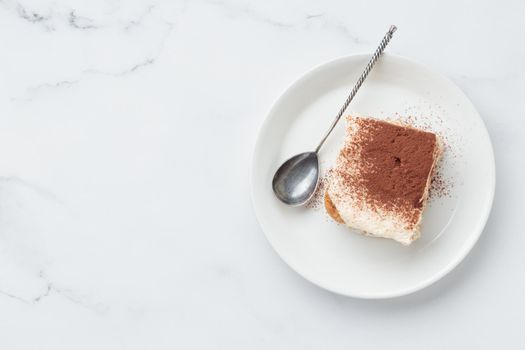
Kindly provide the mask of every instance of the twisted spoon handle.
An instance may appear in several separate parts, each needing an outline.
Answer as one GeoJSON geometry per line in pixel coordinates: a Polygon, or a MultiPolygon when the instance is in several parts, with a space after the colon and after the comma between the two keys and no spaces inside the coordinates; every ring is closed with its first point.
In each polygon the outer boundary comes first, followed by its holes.
{"type": "Polygon", "coordinates": [[[320,149],[326,140],[337,124],[341,117],[361,86],[374,65],[381,55],[392,37],[397,28],[395,25],[392,25],[387,33],[386,33],[379,46],[376,50],[356,83],[354,87],[341,108],[338,113],[335,119],[328,130],[315,150],[315,153],[318,153],[320,149]]]}

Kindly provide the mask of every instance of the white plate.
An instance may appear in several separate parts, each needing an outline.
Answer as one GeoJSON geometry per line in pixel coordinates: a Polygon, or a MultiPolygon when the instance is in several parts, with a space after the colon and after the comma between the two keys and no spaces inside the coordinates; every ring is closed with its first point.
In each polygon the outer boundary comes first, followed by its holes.
{"type": "MultiPolygon", "coordinates": [[[[407,247],[390,240],[362,236],[328,218],[324,209],[290,208],[281,203],[272,195],[271,182],[274,172],[283,161],[293,155],[315,147],[369,59],[369,55],[353,55],[333,60],[310,71],[297,81],[276,101],[259,132],[254,154],[252,173],[252,197],[257,217],[271,245],[289,266],[308,280],[328,290],[345,295],[363,298],[387,298],[408,294],[428,286],[453,269],[469,252],[482,232],[491,208],[495,186],[495,168],[492,147],[487,131],[478,113],[463,92],[448,79],[420,65],[401,57],[385,54],[379,61],[346,112],[382,118],[411,115],[434,131],[444,136],[449,147],[443,157],[443,175],[452,185],[450,195],[435,200],[425,209],[421,238],[407,247]]],[[[342,120],[321,151],[320,158],[324,171],[332,164],[343,139],[344,124],[342,120]]]]}

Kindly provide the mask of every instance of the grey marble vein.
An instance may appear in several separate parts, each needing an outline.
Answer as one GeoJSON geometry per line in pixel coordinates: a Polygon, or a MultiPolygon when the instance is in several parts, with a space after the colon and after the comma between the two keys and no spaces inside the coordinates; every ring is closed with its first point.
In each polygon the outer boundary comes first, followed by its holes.
{"type": "Polygon", "coordinates": [[[287,22],[276,20],[259,12],[247,5],[241,5],[229,3],[219,0],[207,0],[206,3],[220,8],[224,11],[232,13],[236,15],[243,16],[251,20],[267,24],[273,27],[282,29],[303,28],[307,26],[307,22],[314,20],[322,20],[324,23],[324,28],[327,30],[335,31],[354,44],[361,44],[363,42],[348,26],[336,19],[329,18],[323,13],[314,13],[305,15],[302,20],[287,22]]]}
{"type": "Polygon", "coordinates": [[[124,27],[124,31],[128,31],[136,27],[139,27],[147,16],[151,15],[151,14],[156,7],[156,5],[149,5],[143,13],[138,17],[137,18],[127,22],[124,27]]]}
{"type": "Polygon", "coordinates": [[[32,298],[24,298],[8,292],[0,290],[0,295],[16,300],[25,304],[30,304],[34,305],[42,302],[51,295],[55,295],[63,298],[68,301],[97,313],[102,314],[109,310],[109,306],[104,303],[96,301],[89,297],[81,295],[71,289],[56,286],[52,281],[47,278],[44,271],[40,270],[36,278],[43,280],[45,286],[42,292],[32,298]]]}
{"type": "Polygon", "coordinates": [[[27,88],[25,94],[21,96],[11,98],[11,101],[15,102],[16,101],[31,101],[43,91],[64,88],[68,88],[79,83],[79,80],[73,79],[71,80],[61,80],[56,82],[50,83],[44,83],[33,86],[27,88]]]}
{"type": "Polygon", "coordinates": [[[167,28],[164,33],[159,45],[157,51],[153,56],[147,57],[140,61],[134,64],[127,68],[117,71],[105,71],[97,69],[90,68],[83,71],[83,73],[105,75],[116,77],[120,77],[125,76],[140,70],[146,67],[154,64],[161,55],[165,45],[174,28],[174,24],[170,22],[165,22],[167,28]]]}
{"type": "Polygon", "coordinates": [[[48,14],[44,14],[40,12],[35,11],[26,6],[25,6],[18,2],[8,1],[0,1],[0,5],[1,5],[9,11],[21,19],[31,24],[39,25],[43,27],[46,31],[51,31],[55,30],[54,26],[50,22],[52,18],[50,9],[48,14]]]}
{"type": "Polygon", "coordinates": [[[308,14],[306,17],[307,20],[309,20],[323,17],[326,14],[322,13],[317,13],[319,14],[308,14]]]}
{"type": "Polygon", "coordinates": [[[358,44],[363,43],[362,42],[359,37],[354,34],[347,26],[342,23],[335,23],[331,25],[329,24],[328,23],[329,28],[331,26],[344,37],[355,44],[358,44]]]}
{"type": "Polygon", "coordinates": [[[28,304],[30,302],[26,300],[25,299],[11,293],[5,292],[7,291],[0,290],[0,295],[2,295],[9,298],[16,300],[20,302],[28,304]]]}
{"type": "Polygon", "coordinates": [[[17,11],[19,16],[27,21],[32,23],[36,23],[43,22],[49,20],[50,16],[44,16],[36,12],[35,12],[28,10],[20,4],[18,4],[17,7],[17,11]]]}
{"type": "MultiPolygon", "coordinates": [[[[46,12],[36,11],[27,6],[19,2],[9,1],[0,1],[0,5],[21,19],[29,23],[41,26],[48,31],[56,31],[60,28],[63,29],[68,27],[77,30],[85,31],[99,29],[102,27],[97,24],[95,19],[80,15],[76,9],[71,9],[67,11],[62,10],[52,3],[49,3],[49,7],[46,12]],[[59,24],[66,23],[65,27],[59,24]]],[[[125,32],[137,27],[140,27],[144,19],[152,14],[157,5],[152,3],[145,8],[144,12],[135,19],[122,23],[118,23],[116,19],[112,22],[108,23],[109,27],[113,26],[122,28],[125,32]]]]}
{"type": "Polygon", "coordinates": [[[50,294],[53,289],[53,288],[52,284],[48,282],[46,286],[46,287],[45,291],[41,294],[33,298],[32,302],[35,303],[39,303],[41,300],[50,295],[50,294]]]}
{"type": "Polygon", "coordinates": [[[70,26],[76,29],[82,30],[86,30],[97,29],[98,27],[93,24],[93,20],[89,18],[77,15],[74,10],[71,10],[68,17],[68,22],[70,26]]]}
{"type": "Polygon", "coordinates": [[[295,24],[274,19],[264,15],[247,5],[240,5],[227,3],[223,1],[211,0],[207,0],[206,3],[220,8],[225,11],[230,12],[237,15],[241,15],[253,20],[270,25],[277,28],[287,29],[294,28],[295,24]]]}
{"type": "Polygon", "coordinates": [[[115,77],[119,77],[123,76],[128,75],[141,69],[142,68],[149,66],[155,63],[157,57],[149,57],[135,64],[128,68],[118,71],[105,71],[94,69],[88,69],[84,71],[84,73],[95,74],[106,75],[115,77]]]}

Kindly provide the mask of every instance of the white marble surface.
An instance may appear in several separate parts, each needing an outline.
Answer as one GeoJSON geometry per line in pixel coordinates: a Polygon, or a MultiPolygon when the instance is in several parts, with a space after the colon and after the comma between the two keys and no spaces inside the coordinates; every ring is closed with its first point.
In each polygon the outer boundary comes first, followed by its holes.
{"type": "Polygon", "coordinates": [[[336,349],[411,348],[424,345],[425,349],[460,348],[517,348],[524,347],[525,295],[523,210],[525,168],[523,152],[525,148],[524,2],[517,1],[432,1],[428,2],[352,1],[238,1],[0,0],[0,348],[9,349],[336,349]],[[449,76],[465,91],[480,111],[492,137],[497,163],[497,190],[492,214],[482,237],[468,258],[446,278],[422,292],[395,300],[365,301],[337,296],[313,286],[291,271],[269,247],[256,221],[250,201],[249,182],[251,155],[257,130],[271,103],[289,83],[313,66],[342,54],[371,51],[392,22],[400,28],[388,50],[425,64],[449,76]]]}

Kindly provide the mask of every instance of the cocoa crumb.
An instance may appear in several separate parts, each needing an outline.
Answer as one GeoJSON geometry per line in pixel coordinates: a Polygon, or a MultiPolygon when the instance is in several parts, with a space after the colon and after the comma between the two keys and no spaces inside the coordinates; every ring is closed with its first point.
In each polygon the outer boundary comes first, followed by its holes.
{"type": "Polygon", "coordinates": [[[307,202],[305,206],[310,209],[319,210],[322,206],[324,202],[324,195],[326,188],[326,175],[320,177],[318,186],[314,194],[311,199],[307,202]]]}

